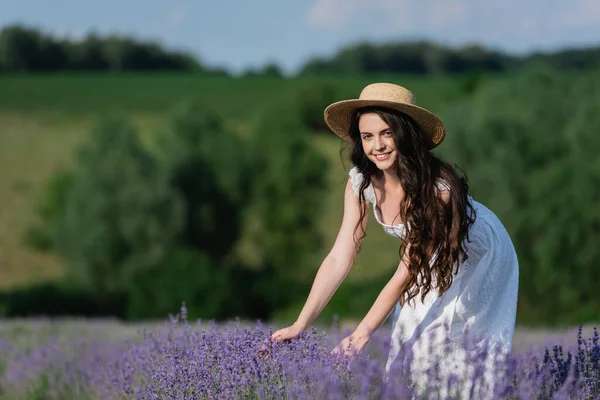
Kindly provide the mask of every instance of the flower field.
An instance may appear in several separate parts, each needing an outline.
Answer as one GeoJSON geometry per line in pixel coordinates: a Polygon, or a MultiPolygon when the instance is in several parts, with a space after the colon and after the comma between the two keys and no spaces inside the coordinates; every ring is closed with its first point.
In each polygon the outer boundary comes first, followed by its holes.
{"type": "Polygon", "coordinates": [[[353,358],[333,356],[329,352],[347,332],[333,326],[325,331],[312,328],[296,340],[286,343],[271,343],[267,340],[274,328],[260,322],[251,324],[234,321],[222,324],[200,321],[193,323],[187,321],[186,310],[182,307],[182,314],[162,323],[115,334],[112,324],[90,322],[86,334],[76,337],[50,320],[40,321],[28,328],[37,331],[35,338],[12,322],[9,329],[5,322],[0,329],[0,397],[8,399],[338,399],[414,398],[420,395],[436,399],[440,393],[448,394],[446,398],[497,398],[520,399],[595,399],[600,397],[600,341],[597,329],[572,331],[571,337],[555,338],[547,337],[536,345],[518,346],[508,358],[496,358],[493,383],[484,379],[483,353],[474,354],[467,362],[473,367],[441,379],[437,365],[426,371],[426,387],[415,385],[407,366],[393,367],[387,375],[385,369],[389,333],[387,329],[380,329],[361,354],[353,358]]]}

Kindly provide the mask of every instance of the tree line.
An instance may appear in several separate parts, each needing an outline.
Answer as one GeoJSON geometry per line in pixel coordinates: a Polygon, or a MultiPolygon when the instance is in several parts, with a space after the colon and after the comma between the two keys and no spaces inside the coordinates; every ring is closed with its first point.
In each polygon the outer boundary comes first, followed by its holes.
{"type": "Polygon", "coordinates": [[[167,70],[210,71],[192,53],[181,51],[166,50],[160,44],[150,41],[140,41],[128,36],[111,35],[101,36],[90,32],[85,38],[78,40],[67,38],[59,38],[42,32],[34,28],[18,25],[10,25],[0,30],[0,71],[9,72],[68,71],[124,71],[167,70]]]}
{"type": "Polygon", "coordinates": [[[379,73],[444,74],[479,72],[510,72],[534,65],[544,64],[559,70],[580,70],[600,67],[600,47],[560,50],[553,52],[536,52],[522,56],[513,55],[486,48],[477,44],[473,44],[455,48],[446,47],[429,41],[414,41],[409,42],[377,44],[361,43],[346,47],[330,58],[314,58],[306,63],[300,72],[301,75],[314,75],[328,73],[373,74],[379,73]]]}
{"type": "MultiPolygon", "coordinates": [[[[318,57],[308,60],[299,71],[298,75],[396,73],[425,74],[448,74],[472,72],[508,72],[536,64],[544,64],[560,70],[580,70],[600,67],[600,46],[559,50],[551,52],[536,52],[521,56],[509,54],[474,44],[454,48],[423,40],[376,44],[365,42],[344,47],[330,58],[318,57]]],[[[115,35],[102,36],[91,33],[81,40],[61,38],[46,34],[35,28],[18,25],[9,25],[0,30],[0,72],[75,71],[79,70],[96,71],[137,71],[160,70],[199,71],[210,73],[229,74],[225,69],[205,66],[196,56],[189,52],[164,49],[159,43],[139,40],[132,37],[115,35]]],[[[275,63],[269,63],[262,68],[248,70],[244,75],[253,76],[262,75],[281,76],[281,69],[275,63]]]]}

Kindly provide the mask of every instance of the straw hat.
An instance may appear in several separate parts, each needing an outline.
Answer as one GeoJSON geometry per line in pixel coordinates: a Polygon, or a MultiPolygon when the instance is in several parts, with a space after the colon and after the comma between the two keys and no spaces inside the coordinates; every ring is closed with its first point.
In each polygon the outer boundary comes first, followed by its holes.
{"type": "Polygon", "coordinates": [[[369,106],[379,106],[399,111],[412,117],[430,141],[430,148],[437,147],[445,137],[445,128],[441,120],[431,112],[416,105],[416,98],[412,92],[401,86],[388,83],[376,83],[366,86],[362,91],[359,98],[335,102],[327,107],[324,112],[325,122],[334,133],[346,141],[350,141],[349,129],[352,116],[357,109],[369,106]]]}

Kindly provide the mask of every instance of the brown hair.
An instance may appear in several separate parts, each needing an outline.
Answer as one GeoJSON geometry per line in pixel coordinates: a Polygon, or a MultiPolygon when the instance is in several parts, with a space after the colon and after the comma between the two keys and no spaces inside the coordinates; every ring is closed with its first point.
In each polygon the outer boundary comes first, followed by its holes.
{"type": "MultiPolygon", "coordinates": [[[[382,178],[383,173],[365,154],[362,146],[358,124],[361,115],[375,113],[390,126],[397,153],[397,174],[405,193],[404,197],[399,206],[399,213],[405,225],[406,235],[399,248],[399,255],[402,260],[407,245],[410,244],[408,269],[409,275],[399,300],[402,305],[414,298],[422,291],[422,301],[433,286],[432,280],[435,276],[435,286],[440,296],[449,288],[453,280],[453,273],[458,272],[458,266],[468,258],[464,242],[468,237],[468,232],[475,219],[475,211],[468,200],[468,186],[466,177],[459,177],[454,167],[444,161],[429,151],[430,145],[418,126],[412,118],[398,111],[377,107],[359,109],[353,116],[349,130],[351,140],[350,159],[363,175],[364,179],[359,189],[360,217],[355,229],[361,226],[362,234],[361,239],[367,235],[362,228],[362,222],[368,209],[365,205],[364,191],[371,182],[372,177],[382,178]],[[441,179],[450,187],[450,199],[447,204],[440,199],[436,183],[437,179],[441,179]]],[[[360,244],[357,240],[356,244],[360,252],[360,244]]]]}

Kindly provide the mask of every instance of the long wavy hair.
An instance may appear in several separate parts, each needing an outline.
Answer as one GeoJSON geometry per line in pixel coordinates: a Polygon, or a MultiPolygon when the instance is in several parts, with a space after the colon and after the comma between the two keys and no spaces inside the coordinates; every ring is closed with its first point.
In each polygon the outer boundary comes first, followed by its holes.
{"type": "Polygon", "coordinates": [[[399,300],[402,306],[422,292],[422,302],[429,291],[436,289],[440,296],[452,285],[453,275],[458,272],[459,265],[468,258],[465,245],[469,230],[476,217],[475,212],[468,199],[469,188],[466,177],[459,176],[454,167],[443,161],[430,151],[429,143],[414,120],[409,116],[394,110],[375,107],[359,109],[353,116],[350,128],[350,161],[360,170],[364,178],[359,191],[360,217],[355,229],[361,228],[362,233],[360,238],[355,238],[356,244],[360,252],[360,240],[367,235],[361,225],[368,210],[366,206],[364,192],[374,177],[382,179],[383,173],[365,154],[362,146],[358,123],[361,116],[368,113],[375,113],[390,126],[397,153],[396,172],[405,193],[403,199],[399,205],[399,214],[405,226],[407,236],[401,242],[398,252],[401,261],[409,244],[408,277],[399,300]],[[441,200],[436,184],[437,179],[441,179],[450,187],[450,200],[446,203],[441,200]]]}

